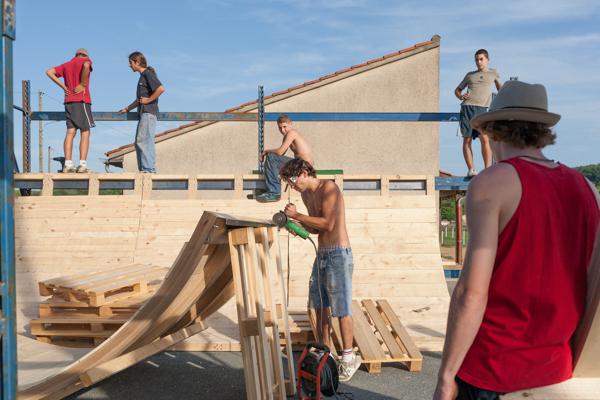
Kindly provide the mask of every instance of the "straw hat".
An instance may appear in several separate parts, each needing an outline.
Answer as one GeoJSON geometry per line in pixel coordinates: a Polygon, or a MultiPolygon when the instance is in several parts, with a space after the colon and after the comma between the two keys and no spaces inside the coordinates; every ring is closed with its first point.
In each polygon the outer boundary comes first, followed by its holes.
{"type": "Polygon", "coordinates": [[[553,126],[560,120],[561,116],[554,113],[548,112],[548,101],[545,87],[540,84],[530,84],[520,81],[506,81],[492,102],[488,112],[482,113],[477,115],[469,121],[474,129],[478,129],[484,124],[488,122],[501,120],[535,122],[553,126]]]}

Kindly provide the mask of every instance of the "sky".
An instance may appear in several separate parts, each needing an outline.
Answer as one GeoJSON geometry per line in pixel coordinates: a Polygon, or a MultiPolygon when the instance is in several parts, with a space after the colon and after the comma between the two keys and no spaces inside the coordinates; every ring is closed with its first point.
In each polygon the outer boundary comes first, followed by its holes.
{"type": "MultiPolygon", "coordinates": [[[[458,112],[461,107],[452,92],[466,72],[474,69],[473,53],[481,47],[490,52],[490,67],[498,69],[502,80],[515,76],[522,81],[545,84],[549,97],[549,109],[563,116],[556,128],[557,143],[545,152],[547,156],[572,166],[600,163],[600,3],[596,0],[505,0],[501,2],[463,1],[303,0],[186,0],[133,2],[110,0],[87,2],[75,0],[18,0],[17,5],[17,39],[14,43],[14,103],[21,105],[21,79],[31,80],[31,109],[38,110],[38,90],[43,92],[43,110],[63,111],[61,89],[46,77],[45,71],[70,59],[78,47],[87,47],[94,64],[90,87],[94,111],[116,111],[134,101],[138,76],[127,67],[127,55],[134,50],[143,51],[168,91],[159,99],[161,111],[222,111],[256,99],[258,85],[263,85],[267,95],[430,39],[436,34],[441,36],[440,85],[440,112],[458,112]]],[[[103,171],[104,152],[134,141],[135,122],[98,122],[93,130],[88,164],[94,171],[103,171]]],[[[440,169],[459,175],[466,173],[456,122],[440,124],[440,149],[440,169]]],[[[44,122],[44,172],[47,167],[47,147],[51,145],[53,157],[62,155],[65,122],[44,122]]],[[[38,122],[32,122],[32,172],[38,172],[38,122]]],[[[15,153],[21,166],[21,115],[15,112],[15,153]]],[[[185,123],[158,122],[157,133],[185,123]]],[[[474,144],[477,165],[481,168],[480,145],[474,144]]],[[[78,161],[77,137],[73,159],[78,161]]]]}

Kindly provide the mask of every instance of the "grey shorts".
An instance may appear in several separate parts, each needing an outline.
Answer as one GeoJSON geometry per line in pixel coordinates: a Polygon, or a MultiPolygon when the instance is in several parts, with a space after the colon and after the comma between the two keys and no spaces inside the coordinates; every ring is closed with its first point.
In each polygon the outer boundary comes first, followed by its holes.
{"type": "Polygon", "coordinates": [[[461,133],[463,138],[471,137],[472,139],[476,139],[480,134],[480,132],[471,128],[470,120],[477,115],[487,111],[487,108],[485,107],[470,105],[462,105],[461,108],[459,121],[461,133]]]}
{"type": "Polygon", "coordinates": [[[312,272],[309,283],[309,296],[308,307],[315,309],[331,307],[331,315],[334,317],[342,317],[352,315],[352,287],[353,257],[351,248],[345,247],[333,247],[335,248],[320,249],[314,263],[312,272]]]}
{"type": "Polygon", "coordinates": [[[93,118],[90,104],[82,102],[71,102],[65,104],[66,122],[67,128],[74,128],[83,131],[91,130],[90,129],[95,126],[93,118]]]}

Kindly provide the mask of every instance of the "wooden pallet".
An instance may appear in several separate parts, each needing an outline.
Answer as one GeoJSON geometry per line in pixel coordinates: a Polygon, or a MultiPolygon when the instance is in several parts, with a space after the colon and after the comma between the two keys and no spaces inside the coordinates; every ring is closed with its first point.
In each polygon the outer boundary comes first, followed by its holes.
{"type": "MultiPolygon", "coordinates": [[[[390,305],[386,300],[378,300],[375,302],[369,299],[361,302],[353,301],[353,316],[354,338],[368,371],[376,374],[380,372],[382,363],[398,362],[406,365],[410,372],[421,372],[423,357],[390,305]]],[[[340,336],[338,331],[335,336],[340,336]]]]}
{"type": "Polygon", "coordinates": [[[55,317],[49,317],[34,319],[30,321],[31,334],[35,336],[39,340],[43,342],[57,344],[58,342],[71,341],[83,344],[87,344],[91,347],[98,345],[109,337],[128,321],[129,317],[115,316],[107,318],[92,317],[87,319],[83,318],[74,319],[69,317],[65,318],[55,317]]]}
{"type": "Polygon", "coordinates": [[[78,302],[84,302],[92,306],[96,307],[142,293],[149,293],[162,281],[169,268],[136,264],[105,271],[61,277],[45,281],[39,283],[39,295],[60,297],[67,301],[78,302]]]}
{"type": "MultiPolygon", "coordinates": [[[[381,373],[381,364],[395,362],[404,363],[410,372],[417,372],[421,371],[423,357],[390,305],[386,300],[377,300],[376,304],[372,299],[364,299],[362,304],[355,300],[352,304],[354,341],[361,355],[363,364],[365,364],[369,373],[376,374],[381,373]]],[[[338,318],[332,318],[332,337],[333,344],[329,346],[334,354],[343,349],[340,326],[338,318]]],[[[314,310],[309,310],[310,323],[316,337],[316,316],[314,310]]]]}
{"type": "Polygon", "coordinates": [[[95,338],[91,337],[61,337],[41,336],[35,338],[40,342],[50,344],[62,347],[77,348],[93,348],[98,346],[108,339],[104,337],[99,337],[95,338]]]}
{"type": "Polygon", "coordinates": [[[141,293],[106,304],[99,306],[92,306],[85,302],[77,302],[67,301],[62,298],[55,296],[39,304],[39,316],[44,318],[49,317],[68,317],[73,319],[99,317],[108,317],[116,315],[126,317],[133,315],[152,295],[155,290],[155,287],[150,287],[149,293],[141,293]]]}

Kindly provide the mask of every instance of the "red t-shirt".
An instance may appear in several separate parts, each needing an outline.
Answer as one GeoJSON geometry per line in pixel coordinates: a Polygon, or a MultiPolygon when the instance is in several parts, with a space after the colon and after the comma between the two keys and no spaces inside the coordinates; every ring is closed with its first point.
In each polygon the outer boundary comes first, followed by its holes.
{"type": "Polygon", "coordinates": [[[587,272],[600,218],[597,201],[589,185],[579,171],[561,165],[553,169],[517,158],[505,161],[515,168],[521,181],[522,193],[517,210],[499,236],[495,264],[489,288],[488,301],[480,329],[457,375],[464,381],[480,388],[500,392],[509,392],[558,383],[572,377],[572,353],[570,343],[573,334],[584,312],[587,287],[587,272]]]}
{"type": "MultiPolygon", "coordinates": [[[[72,91],[74,91],[75,87],[79,85],[81,81],[81,73],[85,62],[90,62],[90,73],[92,68],[92,62],[90,58],[76,56],[69,61],[54,68],[58,77],[64,77],[65,85],[72,91]]],[[[81,93],[69,95],[65,95],[64,103],[77,102],[83,102],[91,104],[91,97],[89,87],[91,76],[91,72],[87,83],[85,93],[81,93]]]]}

